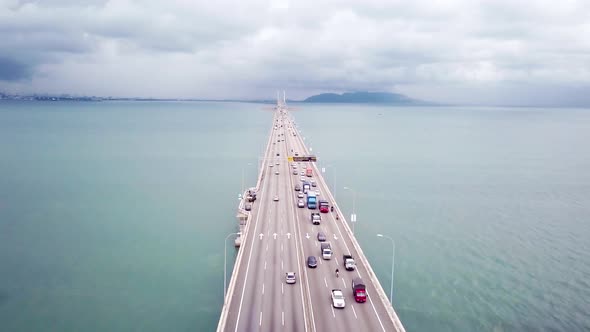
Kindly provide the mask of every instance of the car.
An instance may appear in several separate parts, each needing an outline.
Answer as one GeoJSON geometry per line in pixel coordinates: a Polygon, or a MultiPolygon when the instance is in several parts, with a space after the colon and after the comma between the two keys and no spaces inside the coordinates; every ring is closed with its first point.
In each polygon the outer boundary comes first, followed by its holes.
{"type": "Polygon", "coordinates": [[[317,187],[317,184],[315,180],[311,180],[311,186],[313,187],[317,187]]]}
{"type": "Polygon", "coordinates": [[[288,284],[292,284],[296,283],[296,277],[294,272],[287,272],[285,278],[285,282],[288,284]]]}
{"type": "Polygon", "coordinates": [[[276,156],[280,156],[280,153],[276,153],[276,156]]]}
{"type": "Polygon", "coordinates": [[[276,162],[275,165],[280,165],[280,163],[278,162],[276,162]]]}
{"type": "Polygon", "coordinates": [[[305,175],[305,173],[306,172],[302,171],[301,170],[300,175],[305,175]]]}
{"type": "Polygon", "coordinates": [[[251,211],[252,207],[252,204],[245,204],[244,209],[247,211],[251,211]]]}
{"type": "Polygon", "coordinates": [[[307,165],[304,164],[303,167],[303,169],[307,169],[307,165]]]}
{"type": "Polygon", "coordinates": [[[345,306],[345,301],[344,296],[342,290],[338,289],[332,289],[331,294],[331,296],[332,304],[334,308],[344,308],[345,306]]]}
{"type": "Polygon", "coordinates": [[[304,194],[301,192],[299,192],[297,196],[299,198],[304,198],[304,194]]]}
{"type": "Polygon", "coordinates": [[[316,190],[316,196],[320,196],[320,191],[318,190],[316,190]]]}
{"type": "Polygon", "coordinates": [[[293,172],[293,175],[298,175],[298,174],[297,170],[293,170],[292,174],[293,172]]]}
{"type": "Polygon", "coordinates": [[[297,183],[294,187],[295,192],[296,191],[300,191],[301,190],[301,186],[298,184],[297,183]]]}
{"type": "Polygon", "coordinates": [[[279,170],[275,171],[275,175],[279,175],[279,171],[277,171],[279,170]]]}
{"type": "Polygon", "coordinates": [[[277,194],[275,197],[274,195],[273,201],[277,202],[278,200],[279,202],[279,198],[277,194]]]}
{"type": "Polygon", "coordinates": [[[299,156],[298,152],[295,152],[295,156],[299,156]]]}
{"type": "Polygon", "coordinates": [[[303,200],[298,200],[298,207],[300,208],[304,208],[305,206],[305,204],[303,200]]]}
{"type": "Polygon", "coordinates": [[[317,266],[317,260],[315,256],[309,256],[307,259],[307,263],[308,267],[312,268],[316,268],[317,266]]]}
{"type": "Polygon", "coordinates": [[[318,232],[317,235],[317,240],[321,242],[322,242],[326,241],[326,237],[325,233],[321,232],[318,232]]]}
{"type": "Polygon", "coordinates": [[[300,176],[300,180],[301,182],[305,182],[305,177],[304,176],[300,176]]]}
{"type": "Polygon", "coordinates": [[[269,167],[273,167],[274,166],[271,162],[269,165],[269,167]]]}

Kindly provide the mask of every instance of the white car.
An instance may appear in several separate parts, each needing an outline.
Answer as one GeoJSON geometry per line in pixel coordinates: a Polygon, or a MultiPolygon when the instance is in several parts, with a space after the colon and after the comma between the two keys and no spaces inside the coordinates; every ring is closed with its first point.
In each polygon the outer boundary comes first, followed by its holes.
{"type": "Polygon", "coordinates": [[[279,175],[279,171],[277,171],[279,170],[275,171],[275,175],[279,175]]]}
{"type": "Polygon", "coordinates": [[[300,175],[305,175],[305,173],[306,172],[302,171],[301,170],[300,175]]]}
{"type": "Polygon", "coordinates": [[[305,177],[304,176],[300,176],[300,181],[303,182],[305,181],[305,177]]]}
{"type": "Polygon", "coordinates": [[[299,192],[297,196],[299,198],[304,198],[304,194],[301,192],[299,192]]]}
{"type": "Polygon", "coordinates": [[[300,208],[304,208],[305,206],[305,204],[303,200],[298,200],[298,207],[300,208]]]}
{"type": "Polygon", "coordinates": [[[274,196],[273,201],[277,202],[278,200],[279,202],[279,198],[278,195],[276,196],[274,196]]]}
{"type": "Polygon", "coordinates": [[[288,284],[292,284],[296,283],[296,277],[294,272],[287,272],[285,278],[286,283],[288,284]]]}
{"type": "Polygon", "coordinates": [[[271,164],[269,164],[269,167],[273,167],[274,166],[271,162],[271,164]]]}
{"type": "Polygon", "coordinates": [[[345,306],[345,301],[344,296],[341,290],[339,289],[333,289],[331,292],[331,296],[332,304],[334,308],[344,308],[345,306]]]}

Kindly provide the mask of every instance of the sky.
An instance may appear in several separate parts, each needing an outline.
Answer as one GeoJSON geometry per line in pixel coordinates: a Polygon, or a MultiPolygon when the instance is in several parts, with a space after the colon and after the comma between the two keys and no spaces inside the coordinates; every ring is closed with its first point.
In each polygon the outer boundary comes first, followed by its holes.
{"type": "Polygon", "coordinates": [[[36,93],[130,97],[239,99],[273,99],[277,89],[286,90],[288,99],[300,99],[323,92],[379,91],[401,93],[416,99],[445,103],[501,105],[590,106],[590,1],[502,0],[485,1],[467,0],[448,1],[348,0],[201,1],[197,0],[85,0],[0,0],[0,91],[23,94],[36,93]]]}

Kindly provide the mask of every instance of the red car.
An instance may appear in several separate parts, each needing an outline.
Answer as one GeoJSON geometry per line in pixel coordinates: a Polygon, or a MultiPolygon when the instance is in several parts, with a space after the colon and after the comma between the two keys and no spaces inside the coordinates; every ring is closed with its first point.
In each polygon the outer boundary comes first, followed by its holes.
{"type": "Polygon", "coordinates": [[[328,201],[324,200],[320,200],[319,202],[319,206],[320,212],[324,213],[328,213],[329,211],[329,205],[328,201]]]}

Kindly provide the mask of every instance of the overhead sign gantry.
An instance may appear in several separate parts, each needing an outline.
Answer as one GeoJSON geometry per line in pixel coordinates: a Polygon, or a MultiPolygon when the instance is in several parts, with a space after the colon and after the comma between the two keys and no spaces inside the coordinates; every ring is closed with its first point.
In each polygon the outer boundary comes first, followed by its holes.
{"type": "Polygon", "coordinates": [[[308,155],[310,156],[289,156],[288,159],[291,162],[315,162],[317,161],[317,157],[313,155],[308,155]]]}

